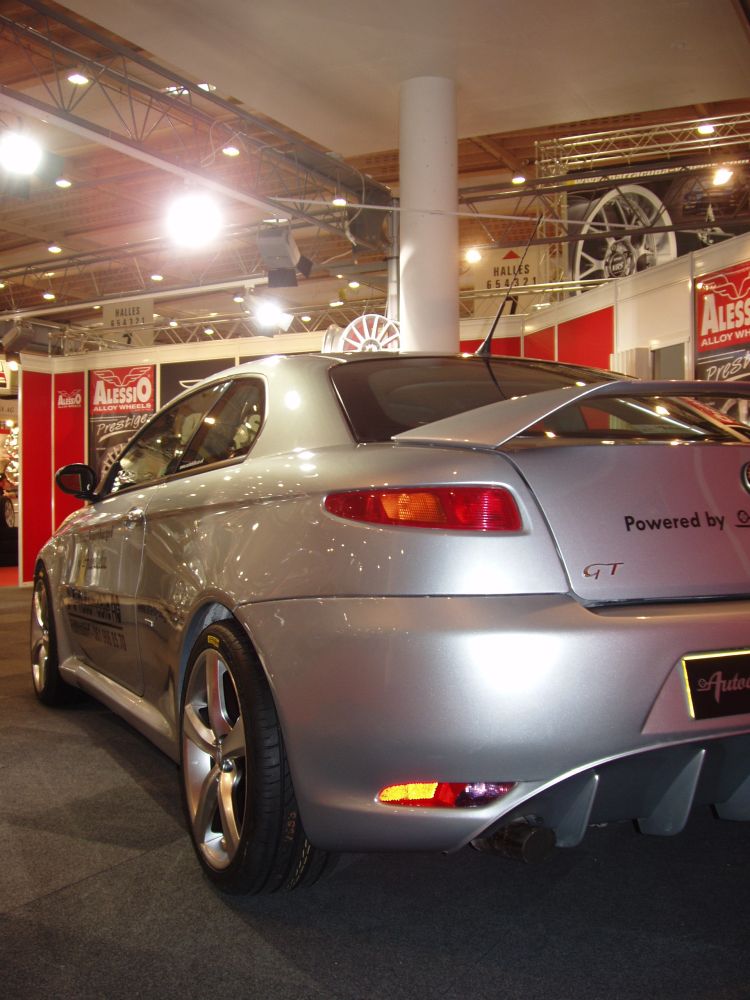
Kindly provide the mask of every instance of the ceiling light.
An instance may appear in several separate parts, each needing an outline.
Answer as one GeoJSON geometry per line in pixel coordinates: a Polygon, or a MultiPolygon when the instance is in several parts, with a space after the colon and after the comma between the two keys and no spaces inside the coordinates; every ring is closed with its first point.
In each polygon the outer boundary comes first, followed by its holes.
{"type": "Polygon", "coordinates": [[[333,301],[329,302],[329,307],[333,308],[337,308],[343,306],[344,304],[343,300],[338,299],[333,301]]]}
{"type": "Polygon", "coordinates": [[[79,70],[75,70],[68,74],[67,79],[68,81],[76,86],[86,86],[90,81],[88,77],[84,73],[79,70]]]}
{"type": "Polygon", "coordinates": [[[48,272],[44,272],[43,276],[46,278],[50,278],[55,276],[56,272],[52,271],[46,271],[48,272]]]}
{"type": "Polygon", "coordinates": [[[239,293],[238,293],[233,296],[233,301],[236,303],[244,303],[245,300],[243,295],[239,293]]]}
{"type": "Polygon", "coordinates": [[[254,310],[254,318],[260,327],[267,330],[280,328],[286,331],[289,327],[293,319],[292,315],[283,311],[281,307],[273,301],[266,300],[258,303],[254,310]]]}
{"type": "MultiPolygon", "coordinates": [[[[11,360],[8,364],[9,369],[14,372],[19,371],[19,362],[16,360],[11,360]]],[[[11,426],[13,426],[13,421],[6,422],[11,426]]]]}
{"type": "Polygon", "coordinates": [[[704,123],[699,125],[696,130],[699,135],[707,136],[715,134],[715,128],[713,124],[709,123],[704,123]]]}
{"type": "Polygon", "coordinates": [[[300,317],[301,321],[305,323],[307,323],[311,321],[312,317],[309,315],[305,314],[300,317]]]}
{"type": "Polygon", "coordinates": [[[55,184],[58,188],[65,189],[72,187],[72,183],[68,178],[61,177],[55,180],[55,184]]]}
{"type": "Polygon", "coordinates": [[[222,152],[225,156],[230,157],[236,157],[240,155],[240,150],[236,146],[228,145],[222,148],[222,152]]]}
{"type": "Polygon", "coordinates": [[[41,162],[43,153],[40,145],[32,137],[13,131],[4,133],[0,139],[0,165],[8,172],[27,176],[33,174],[41,162]]]}
{"type": "Polygon", "coordinates": [[[174,320],[169,321],[169,325],[171,328],[175,328],[178,326],[178,322],[174,320]]]}
{"type": "Polygon", "coordinates": [[[43,298],[48,301],[52,301],[56,299],[55,293],[51,292],[52,291],[48,291],[43,293],[43,298]]]}
{"type": "Polygon", "coordinates": [[[93,308],[93,310],[99,310],[101,309],[101,305],[95,305],[91,308],[93,308]]]}
{"type": "Polygon", "coordinates": [[[345,207],[347,204],[347,199],[342,196],[337,196],[332,199],[332,204],[337,207],[345,207]]]}
{"type": "Polygon", "coordinates": [[[150,275],[150,279],[154,282],[159,282],[163,281],[163,275],[162,275],[158,273],[153,273],[155,274],[150,275]]]}
{"type": "Polygon", "coordinates": [[[0,289],[2,289],[6,287],[6,286],[5,282],[0,281],[0,289]]]}
{"type": "Polygon", "coordinates": [[[204,82],[197,84],[199,88],[207,92],[213,92],[216,90],[216,86],[209,83],[204,82]]]}
{"type": "Polygon", "coordinates": [[[168,211],[166,223],[168,232],[173,241],[186,248],[196,249],[207,245],[217,237],[222,225],[221,211],[216,201],[206,193],[197,192],[183,195],[174,201],[168,211]]]}
{"type": "Polygon", "coordinates": [[[721,186],[727,183],[733,177],[733,170],[727,167],[718,167],[713,176],[713,184],[716,186],[721,186]]]}
{"type": "Polygon", "coordinates": [[[213,311],[209,313],[209,317],[214,318],[218,316],[218,312],[214,311],[213,311]]]}
{"type": "Polygon", "coordinates": [[[53,244],[48,247],[48,252],[54,254],[58,254],[62,252],[62,248],[57,244],[53,244]]]}
{"type": "Polygon", "coordinates": [[[210,326],[206,326],[208,327],[204,327],[203,332],[206,336],[213,336],[215,333],[215,329],[210,326]]]}
{"type": "Polygon", "coordinates": [[[356,289],[360,287],[360,283],[356,280],[352,280],[348,282],[348,287],[352,289],[356,289]]]}
{"type": "Polygon", "coordinates": [[[465,259],[467,263],[472,264],[480,262],[482,258],[480,251],[476,248],[471,247],[467,250],[465,254],[465,259]]]}
{"type": "Polygon", "coordinates": [[[511,178],[511,183],[515,185],[521,185],[526,182],[526,178],[522,173],[518,173],[511,178]]]}

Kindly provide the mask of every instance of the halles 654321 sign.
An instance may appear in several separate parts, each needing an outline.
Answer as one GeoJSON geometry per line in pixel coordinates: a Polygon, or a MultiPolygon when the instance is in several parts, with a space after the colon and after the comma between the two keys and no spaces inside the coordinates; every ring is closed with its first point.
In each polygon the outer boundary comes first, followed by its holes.
{"type": "Polygon", "coordinates": [[[90,412],[91,416],[107,414],[122,414],[136,412],[152,412],[155,408],[155,381],[153,365],[126,367],[90,371],[90,412]]]}

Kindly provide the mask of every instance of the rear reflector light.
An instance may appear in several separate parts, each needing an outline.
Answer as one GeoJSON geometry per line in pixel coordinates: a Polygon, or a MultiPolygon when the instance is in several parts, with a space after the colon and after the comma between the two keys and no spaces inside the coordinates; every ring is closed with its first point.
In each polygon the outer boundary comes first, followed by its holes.
{"type": "Polygon", "coordinates": [[[387,786],[378,793],[378,800],[384,804],[393,805],[441,808],[461,808],[485,805],[506,794],[514,787],[515,782],[501,782],[497,783],[481,782],[470,783],[422,782],[414,782],[387,786]]]}
{"type": "Polygon", "coordinates": [[[504,487],[439,487],[351,491],[331,494],[325,499],[325,510],[339,517],[367,523],[416,527],[495,532],[518,532],[522,526],[521,516],[513,495],[504,487]]]}

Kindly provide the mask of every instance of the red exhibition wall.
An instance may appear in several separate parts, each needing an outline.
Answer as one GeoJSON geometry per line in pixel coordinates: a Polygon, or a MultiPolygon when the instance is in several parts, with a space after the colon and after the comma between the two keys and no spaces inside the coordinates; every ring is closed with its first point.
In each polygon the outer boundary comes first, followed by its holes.
{"type": "Polygon", "coordinates": [[[524,356],[529,358],[555,361],[555,327],[550,327],[526,335],[524,338],[524,356]]]}
{"type": "Polygon", "coordinates": [[[23,580],[32,580],[37,552],[52,534],[52,504],[51,499],[53,487],[52,464],[52,374],[24,371],[22,376],[21,399],[21,493],[23,505],[21,567],[23,580]]]}
{"type": "MultiPolygon", "coordinates": [[[[519,357],[521,352],[521,337],[504,337],[497,339],[493,338],[491,346],[491,355],[519,357]]],[[[481,340],[462,340],[460,343],[460,349],[462,353],[473,354],[477,350],[483,341],[481,340]]]]}
{"type": "Polygon", "coordinates": [[[558,324],[558,361],[586,365],[607,369],[610,367],[610,356],[614,350],[614,308],[609,306],[595,312],[558,324]]]}
{"type": "MultiPolygon", "coordinates": [[[[58,373],[54,377],[54,422],[53,469],[56,470],[69,463],[86,461],[85,446],[85,376],[83,372],[58,373]]],[[[53,525],[55,529],[68,515],[82,506],[82,502],[53,487],[53,525]]]]}

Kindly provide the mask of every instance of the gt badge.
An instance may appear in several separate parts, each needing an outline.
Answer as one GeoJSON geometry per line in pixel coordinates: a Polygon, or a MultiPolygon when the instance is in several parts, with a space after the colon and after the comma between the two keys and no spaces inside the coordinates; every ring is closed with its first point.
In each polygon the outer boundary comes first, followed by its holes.
{"type": "Polygon", "coordinates": [[[583,569],[583,577],[597,579],[601,576],[614,576],[619,568],[624,565],[623,561],[605,564],[599,563],[590,564],[583,569]]]}

